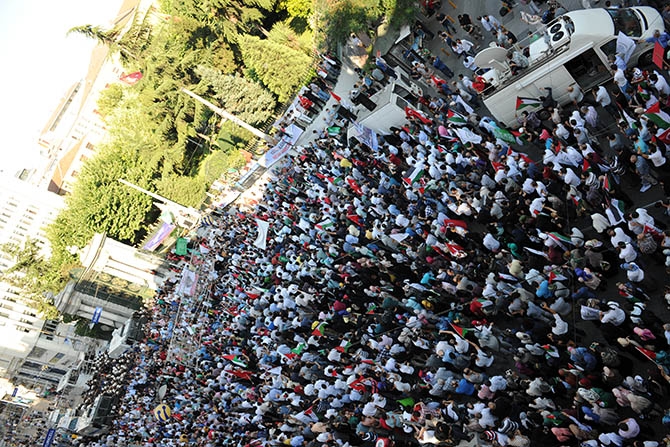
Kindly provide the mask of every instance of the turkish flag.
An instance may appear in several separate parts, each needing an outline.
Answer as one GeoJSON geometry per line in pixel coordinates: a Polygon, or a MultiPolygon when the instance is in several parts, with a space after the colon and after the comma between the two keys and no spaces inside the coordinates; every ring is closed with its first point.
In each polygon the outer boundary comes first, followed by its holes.
{"type": "Polygon", "coordinates": [[[141,72],[137,71],[129,74],[125,74],[121,75],[119,79],[123,82],[129,85],[133,85],[137,83],[143,76],[141,72]]]}

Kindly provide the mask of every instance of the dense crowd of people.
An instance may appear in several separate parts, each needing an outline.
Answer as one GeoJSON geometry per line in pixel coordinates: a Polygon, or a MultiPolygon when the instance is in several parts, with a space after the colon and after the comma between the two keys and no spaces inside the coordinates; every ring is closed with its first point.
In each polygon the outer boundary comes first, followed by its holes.
{"type": "MultiPolygon", "coordinates": [[[[522,115],[524,129],[515,138],[491,117],[477,114],[458,94],[426,99],[427,113],[414,114],[370,146],[344,137],[344,132],[325,133],[272,168],[258,201],[246,207],[232,205],[191,241],[192,257],[180,261],[199,285],[193,294],[178,282],[164,286],[150,309],[145,341],[135,345],[120,364],[102,358],[100,370],[107,374],[90,387],[89,399],[116,386],[115,420],[109,433],[97,439],[78,438],[74,444],[99,447],[146,446],[289,446],[464,445],[477,438],[481,446],[669,446],[670,320],[661,312],[665,284],[649,275],[670,269],[669,201],[660,201],[651,213],[637,202],[637,191],[668,191],[667,152],[662,130],[647,111],[656,104],[660,114],[669,108],[664,73],[622,68],[626,82],[575,96],[574,111],[545,100],[543,109],[522,115]],[[171,414],[154,414],[156,405],[166,403],[171,414]],[[620,125],[604,130],[607,113],[620,125]],[[458,103],[464,120],[452,119],[458,103]]],[[[328,102],[324,83],[306,92],[313,103],[328,102]]],[[[333,113],[331,125],[345,130],[353,114],[333,113]]],[[[369,85],[389,76],[388,67],[379,66],[369,85]]],[[[475,98],[479,94],[459,78],[459,87],[475,98]]],[[[339,63],[331,57],[323,70],[337,72],[339,63]]]]}

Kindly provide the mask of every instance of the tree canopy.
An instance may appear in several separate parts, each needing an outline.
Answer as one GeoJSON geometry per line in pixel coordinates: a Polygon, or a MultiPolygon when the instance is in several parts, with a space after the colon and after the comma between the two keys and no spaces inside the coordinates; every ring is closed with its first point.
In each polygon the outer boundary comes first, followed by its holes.
{"type": "Polygon", "coordinates": [[[52,319],[57,318],[58,312],[53,303],[53,295],[57,294],[66,282],[66,276],[62,271],[52,268],[51,264],[40,254],[41,249],[36,239],[29,239],[21,246],[11,243],[5,244],[1,247],[2,251],[11,258],[15,264],[3,273],[2,280],[17,288],[21,289],[23,298],[40,313],[41,317],[45,319],[52,319]]]}
{"type": "Polygon", "coordinates": [[[76,260],[70,249],[86,245],[95,232],[104,232],[112,238],[136,245],[159,212],[152,204],[152,199],[119,183],[120,177],[186,206],[199,206],[205,197],[206,188],[223,173],[241,168],[246,160],[240,150],[255,139],[248,131],[220,118],[205,106],[182,93],[181,89],[186,88],[215,103],[253,126],[262,127],[274,120],[279,106],[291,100],[299,88],[314,72],[316,52],[343,41],[353,31],[368,30],[383,16],[394,22],[400,11],[409,17],[409,0],[182,0],[162,0],[159,6],[133,18],[128,29],[106,29],[92,25],[75,26],[68,33],[83,35],[109,47],[111,56],[118,58],[126,73],[142,72],[142,78],[130,85],[114,82],[100,95],[98,109],[106,124],[108,135],[95,156],[85,163],[73,191],[66,201],[67,207],[47,230],[53,253],[49,269],[28,248],[12,252],[33,261],[21,264],[34,280],[43,267],[48,270],[31,288],[56,287],[76,260]]]}

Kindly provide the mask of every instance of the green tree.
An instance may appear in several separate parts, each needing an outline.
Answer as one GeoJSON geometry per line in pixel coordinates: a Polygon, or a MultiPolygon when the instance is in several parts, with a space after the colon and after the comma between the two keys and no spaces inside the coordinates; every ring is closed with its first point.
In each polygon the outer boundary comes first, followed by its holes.
{"type": "Polygon", "coordinates": [[[227,75],[217,70],[200,65],[195,72],[202,78],[199,86],[212,89],[220,103],[222,108],[238,117],[253,126],[264,123],[273,116],[276,103],[274,97],[259,84],[247,80],[238,75],[227,75]]]}
{"type": "Polygon", "coordinates": [[[238,36],[251,31],[261,25],[266,16],[266,12],[272,11],[276,0],[164,0],[161,5],[166,13],[185,18],[195,20],[213,34],[216,41],[219,37],[231,44],[236,44],[238,36]]]}
{"type": "Polygon", "coordinates": [[[261,39],[255,36],[240,36],[238,40],[242,53],[243,61],[247,68],[251,69],[256,73],[263,84],[272,92],[277,95],[280,102],[286,102],[295,94],[300,86],[307,80],[311,73],[312,61],[310,57],[301,52],[267,39],[261,39]]]}
{"type": "Polygon", "coordinates": [[[277,43],[309,55],[313,54],[313,34],[310,29],[300,34],[293,29],[288,21],[276,23],[267,35],[268,39],[277,43]]]}
{"type": "Polygon", "coordinates": [[[79,176],[73,192],[66,199],[67,208],[60,213],[57,223],[62,227],[61,234],[65,239],[60,245],[80,247],[84,246],[96,232],[104,232],[114,239],[131,244],[136,243],[142,234],[144,221],[152,206],[151,198],[118,182],[121,178],[144,187],[148,186],[146,173],[135,151],[125,148],[103,146],[95,157],[87,161],[79,176]]]}
{"type": "Polygon", "coordinates": [[[293,17],[297,17],[305,19],[309,18],[311,16],[313,9],[313,0],[282,0],[279,5],[280,7],[284,9],[293,17]]]}
{"type": "Polygon", "coordinates": [[[119,53],[122,60],[126,61],[137,59],[137,56],[130,51],[124,44],[119,41],[121,30],[115,29],[106,30],[99,26],[87,24],[88,25],[76,26],[67,31],[67,35],[78,34],[90,39],[96,40],[101,45],[107,46],[112,53],[119,53]]]}
{"type": "Polygon", "coordinates": [[[53,295],[57,294],[64,286],[67,280],[58,269],[54,269],[50,264],[40,253],[41,249],[37,240],[29,239],[21,246],[11,243],[2,245],[1,249],[15,264],[7,269],[1,279],[20,289],[22,297],[27,300],[28,304],[37,310],[43,319],[53,319],[58,318],[58,312],[53,303],[53,295]]]}
{"type": "Polygon", "coordinates": [[[124,90],[123,86],[119,84],[113,84],[101,92],[100,96],[97,103],[98,110],[103,117],[107,116],[114,111],[114,110],[121,102],[123,98],[124,90]]]}
{"type": "Polygon", "coordinates": [[[197,207],[201,205],[205,197],[206,187],[204,180],[200,177],[189,177],[183,176],[172,175],[168,176],[163,176],[155,183],[158,193],[175,202],[185,206],[197,207]]]}

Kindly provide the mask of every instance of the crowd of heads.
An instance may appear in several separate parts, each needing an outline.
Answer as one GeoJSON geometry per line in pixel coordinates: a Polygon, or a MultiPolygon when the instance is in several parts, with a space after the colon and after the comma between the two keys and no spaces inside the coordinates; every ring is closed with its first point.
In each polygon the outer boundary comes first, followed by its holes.
{"type": "MultiPolygon", "coordinates": [[[[199,273],[196,293],[185,293],[178,283],[166,283],[148,312],[147,336],[119,361],[106,359],[86,398],[111,392],[119,396],[110,433],[96,439],[78,438],[74,443],[98,447],[147,446],[372,446],[376,443],[456,445],[478,438],[482,446],[667,446],[670,320],[663,311],[663,284],[650,273],[664,273],[669,246],[667,202],[649,212],[626,192],[667,185],[666,146],[645,115],[616,102],[605,103],[595,90],[593,104],[582,94],[573,113],[549,103],[545,114],[527,114],[518,140],[490,117],[465,110],[463,122],[449,121],[448,106],[420,116],[413,115],[369,146],[338,133],[325,134],[275,165],[261,185],[258,200],[220,210],[214,226],[201,228],[190,244],[193,255],[180,261],[199,273]],[[620,130],[591,115],[611,112],[623,120],[620,130]],[[153,410],[161,401],[172,409],[169,418],[157,418],[153,410]],[[664,159],[642,166],[657,151],[664,159]]],[[[647,101],[660,98],[650,74],[637,84],[647,101]]],[[[337,116],[339,130],[350,125],[346,116],[337,116]]]]}

